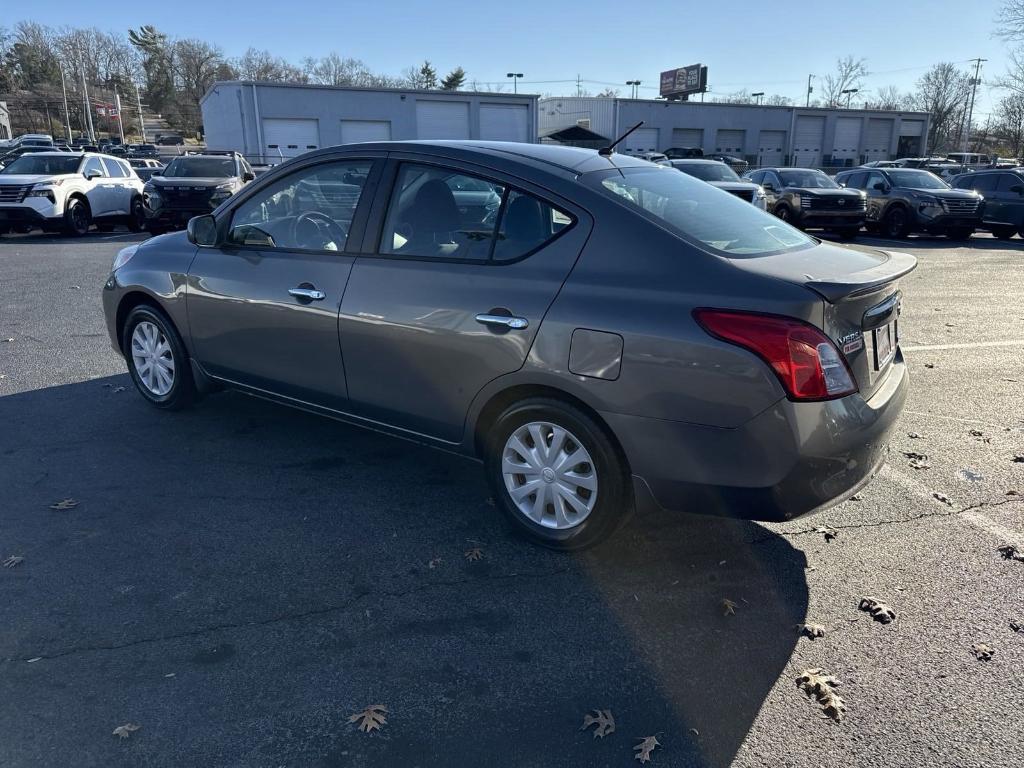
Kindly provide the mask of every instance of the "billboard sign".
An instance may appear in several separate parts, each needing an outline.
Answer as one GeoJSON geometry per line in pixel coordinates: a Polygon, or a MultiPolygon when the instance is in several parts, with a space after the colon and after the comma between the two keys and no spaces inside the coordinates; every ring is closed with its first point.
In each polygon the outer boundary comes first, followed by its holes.
{"type": "Polygon", "coordinates": [[[705,91],[707,84],[707,67],[699,64],[689,66],[666,71],[660,74],[660,96],[665,97],[678,97],[705,91]]]}

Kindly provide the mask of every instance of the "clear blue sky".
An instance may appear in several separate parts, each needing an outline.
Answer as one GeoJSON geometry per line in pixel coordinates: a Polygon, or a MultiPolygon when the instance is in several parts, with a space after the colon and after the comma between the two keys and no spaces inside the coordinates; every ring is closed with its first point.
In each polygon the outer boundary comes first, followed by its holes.
{"type": "MultiPolygon", "coordinates": [[[[237,0],[122,3],[52,0],[6,6],[6,25],[22,19],[53,25],[82,25],[120,31],[149,22],[173,37],[198,37],[221,46],[228,56],[237,56],[251,45],[295,61],[333,51],[364,60],[372,70],[395,75],[427,57],[442,74],[460,64],[472,80],[505,82],[509,70],[525,73],[520,90],[561,95],[575,93],[575,85],[547,81],[583,79],[616,84],[625,95],[625,79],[641,79],[643,95],[655,95],[659,71],[698,62],[709,66],[709,83],[714,92],[763,91],[802,100],[808,73],[823,74],[834,68],[836,58],[849,54],[866,58],[871,73],[864,86],[873,89],[892,84],[906,91],[929,66],[939,61],[963,62],[978,56],[986,58],[976,114],[985,115],[1000,93],[987,84],[1006,69],[1007,45],[991,36],[1000,0],[856,0],[841,3],[831,0],[700,2],[677,0],[647,0],[648,13],[640,16],[640,4],[626,0],[478,2],[462,3],[445,0],[237,0]],[[727,6],[744,10],[726,13],[727,6]]],[[[605,86],[587,82],[584,86],[595,93],[605,86]]]]}

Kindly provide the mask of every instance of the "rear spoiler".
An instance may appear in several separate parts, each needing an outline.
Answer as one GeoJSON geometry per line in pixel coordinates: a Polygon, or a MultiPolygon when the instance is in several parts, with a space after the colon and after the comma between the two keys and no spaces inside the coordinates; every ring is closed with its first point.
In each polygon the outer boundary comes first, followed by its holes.
{"type": "Polygon", "coordinates": [[[845,276],[841,279],[810,280],[804,284],[834,304],[870,293],[885,285],[898,279],[915,269],[918,262],[917,258],[909,254],[898,252],[885,252],[888,257],[887,261],[872,268],[845,276]]]}

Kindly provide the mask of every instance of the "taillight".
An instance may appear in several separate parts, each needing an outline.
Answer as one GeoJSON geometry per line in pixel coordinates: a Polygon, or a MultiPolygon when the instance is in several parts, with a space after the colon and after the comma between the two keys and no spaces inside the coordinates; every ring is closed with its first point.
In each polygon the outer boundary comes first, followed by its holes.
{"type": "Polygon", "coordinates": [[[797,319],[780,316],[728,310],[698,309],[694,311],[695,320],[712,336],[747,349],[760,357],[773,369],[791,400],[828,400],[851,394],[857,389],[843,356],[829,338],[816,327],[797,319]]]}

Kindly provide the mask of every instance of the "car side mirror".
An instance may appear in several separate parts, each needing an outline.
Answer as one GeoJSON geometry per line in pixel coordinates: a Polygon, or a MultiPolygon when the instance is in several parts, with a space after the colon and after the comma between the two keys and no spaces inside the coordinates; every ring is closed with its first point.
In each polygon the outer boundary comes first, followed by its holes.
{"type": "Polygon", "coordinates": [[[162,170],[160,169],[156,169],[152,171],[151,176],[162,176],[162,170]]]}
{"type": "Polygon", "coordinates": [[[1017,193],[1019,195],[1024,195],[1024,185],[1014,185],[1009,188],[1009,191],[1017,193]]]}
{"type": "Polygon", "coordinates": [[[247,182],[255,180],[255,175],[252,171],[247,171],[243,173],[243,181],[247,182]]]}
{"type": "Polygon", "coordinates": [[[775,192],[776,190],[774,184],[770,182],[766,182],[762,184],[763,189],[768,191],[775,192]]]}
{"type": "Polygon", "coordinates": [[[211,247],[216,246],[218,237],[216,220],[214,216],[207,214],[191,218],[188,222],[187,227],[187,234],[189,241],[198,246],[205,247],[211,247]]]}
{"type": "Polygon", "coordinates": [[[82,174],[86,179],[90,181],[103,175],[100,172],[95,170],[91,170],[90,171],[86,171],[82,174]]]}
{"type": "Polygon", "coordinates": [[[884,182],[876,182],[872,188],[883,193],[888,193],[889,189],[887,184],[884,182]]]}

